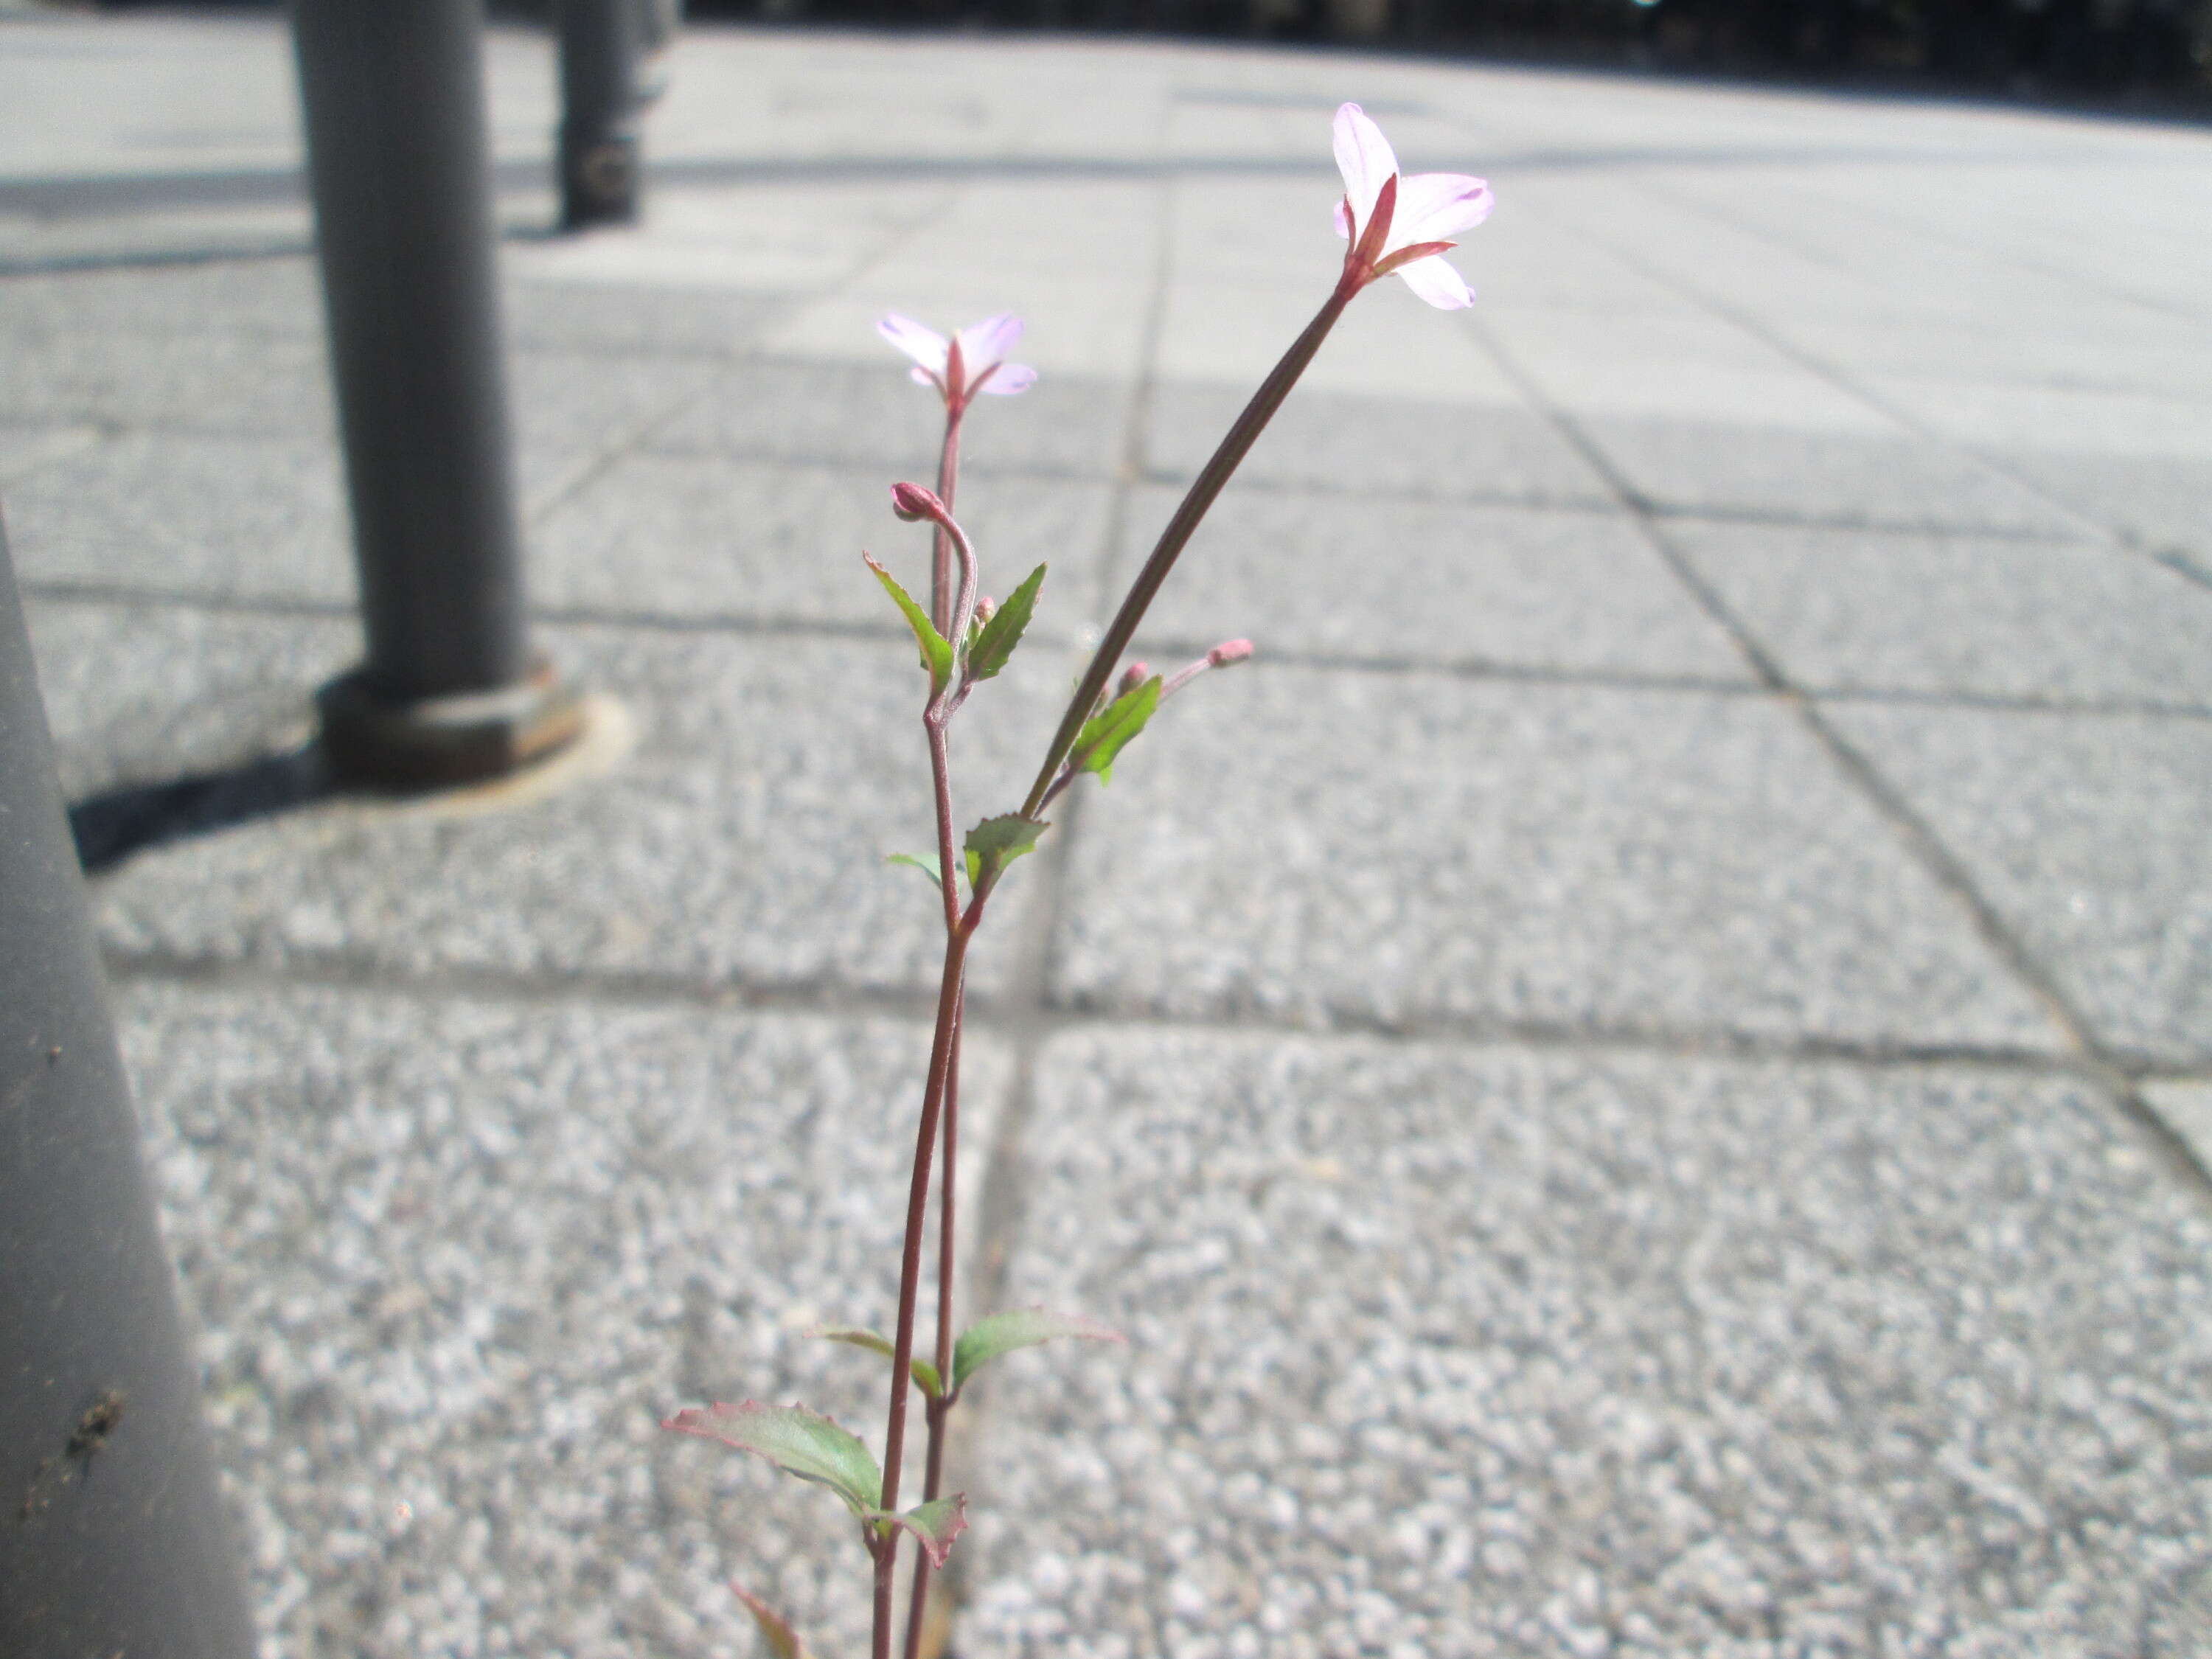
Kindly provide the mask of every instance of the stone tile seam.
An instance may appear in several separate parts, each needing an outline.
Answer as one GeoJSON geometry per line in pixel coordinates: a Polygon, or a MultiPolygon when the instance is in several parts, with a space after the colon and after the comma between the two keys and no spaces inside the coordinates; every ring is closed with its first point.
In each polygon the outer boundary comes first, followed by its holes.
{"type": "MultiPolygon", "coordinates": [[[[1601,447],[1572,416],[1553,404],[1478,316],[1477,331],[1500,368],[1602,477],[1613,483],[1652,547],[1710,618],[1729,635],[1768,688],[1790,702],[1802,725],[1843,777],[1898,836],[1904,848],[1957,907],[1993,959],[2042,1010],[2063,1040],[2083,1062],[2110,1070],[2124,1115],[2141,1123],[2149,1111],[2098,1042],[2087,1021],[2063,996],[2051,976],[2014,934],[1960,860],[1881,774],[1824,718],[1813,698],[1793,684],[1752,629],[1737,616],[1644,507],[1601,447]]],[[[2212,1194],[2212,1178],[2178,1138],[2151,1115],[2152,1137],[2161,1156],[2201,1190],[2212,1194]]]]}
{"type": "MultiPolygon", "coordinates": [[[[2120,1112],[2176,1177],[2204,1198],[2212,1197],[2212,1169],[2151,1104],[2087,1018],[2065,994],[2057,978],[1980,890],[1966,865],[1867,755],[1846,739],[1810,696],[1799,693],[1796,709],[1805,727],[1901,837],[1930,875],[1963,907],[1984,943],[2053,1021],[2085,1066],[2101,1074],[2120,1112]]],[[[1799,365],[1802,368],[1938,448],[1949,448],[2011,478],[2068,520],[2094,530],[2102,543],[2142,556],[2124,537],[2054,501],[2039,487],[1890,404],[1823,358],[1801,349],[1733,306],[1578,223],[1567,221],[1567,228],[1610,252],[1628,267],[1799,365]]],[[[1797,690],[1757,643],[1755,635],[1730,610],[1648,514],[1641,514],[1652,539],[1714,617],[1753,653],[1778,688],[1797,690]]],[[[1799,252],[1759,227],[1735,226],[1788,251],[1799,252]]],[[[1561,413],[1562,426],[1588,446],[1597,465],[1596,446],[1561,413]]],[[[1735,224],[1729,216],[1692,201],[1688,209],[1725,224],[1735,224]]],[[[1494,356],[1504,357],[1486,330],[1494,356]]]]}
{"type": "MultiPolygon", "coordinates": [[[[1802,696],[1822,704],[1878,704],[2074,718],[2131,718],[2191,721],[2212,720],[2212,704],[2168,703],[2143,699],[2063,699],[1901,688],[1810,686],[1801,691],[1744,680],[1468,659],[1395,658],[1263,647],[1255,664],[1262,671],[1298,670],[1401,677],[1427,676],[1477,683],[1530,684],[1641,693],[1793,700],[1802,696]]],[[[908,636],[894,623],[714,612],[690,615],[530,604],[525,612],[531,623],[574,629],[687,635],[726,635],[732,638],[788,637],[898,644],[908,636]]],[[[76,580],[41,579],[22,582],[21,592],[33,601],[193,611],[219,615],[348,621],[358,614],[356,606],[336,600],[202,593],[76,580]]],[[[1147,638],[1147,647],[1166,655],[1201,655],[1215,641],[1167,635],[1147,638]]],[[[1079,650],[1079,637],[1041,632],[1031,637],[1052,648],[1079,650]]]]}
{"type": "MultiPolygon", "coordinates": [[[[2083,513],[2049,493],[2033,476],[2002,454],[1953,436],[1867,386],[1827,358],[1802,347],[1751,314],[1681,277],[1650,266],[1630,250],[1578,225],[1576,232],[1605,247],[1644,276],[1736,329],[1854,400],[1937,449],[1952,451],[2014,484],[2059,518],[2077,527],[2089,543],[2166,566],[2193,581],[2206,582],[2190,562],[2179,567],[2139,543],[2137,538],[2083,513]]],[[[1844,271],[1832,258],[1798,246],[1768,228],[1677,192],[1662,192],[1678,206],[1832,270],[1844,271]]]]}
{"type": "MultiPolygon", "coordinates": [[[[1790,1036],[1727,1028],[1637,1027],[1491,1017],[1414,1016],[1395,1020],[1338,1014],[1321,1024],[1237,1013],[1183,1014],[1125,1006],[1085,1006],[1018,993],[1010,998],[975,995],[968,1011],[971,1025],[1018,1040],[1026,1028],[1042,1041],[1073,1032],[1117,1030],[1253,1039],[1398,1043],[1451,1048],[1520,1048],[1548,1052],[1672,1056],[1686,1060],[1826,1065],[1877,1070],[1954,1066],[2008,1074],[2084,1078],[2101,1085],[2212,1081],[2212,1060],[2112,1060],[2017,1046],[1912,1042],[1803,1035],[1790,1036]]],[[[554,1008],[586,1005],[610,1010],[690,1011],[710,1016],[787,1015],[829,1020],[901,1022],[927,1029],[933,1017],[934,993],[918,988],[842,984],[831,981],[707,982],[675,975],[615,970],[513,972],[467,967],[410,972],[370,959],[328,954],[272,963],[109,949],[102,954],[106,972],[117,986],[167,986],[212,993],[310,989],[434,1004],[465,1000],[488,1006],[554,1008]]]]}
{"type": "MultiPolygon", "coordinates": [[[[1013,1043],[1012,1076],[999,1107],[977,1192],[968,1259],[980,1264],[977,1281],[968,1289],[971,1308],[1004,1306],[1011,1266],[1026,1233],[1024,1136],[1036,1106],[1041,1054],[1057,1029],[1048,1001],[1055,940],[1063,936],[1069,916],[1073,850],[1090,806],[1085,793],[1070,789],[1056,812],[1059,833],[1048,838],[1037,861],[1036,891],[1013,944],[1010,999],[984,1014],[992,1029],[1003,1029],[1013,1043]]],[[[1173,271],[1174,185],[1164,180],[1152,191],[1155,244],[1152,283],[1139,338],[1139,372],[1123,406],[1121,464],[1109,498],[1088,613],[1101,617],[1110,604],[1148,433],[1152,395],[1173,271]]],[[[971,1450],[983,1437],[993,1413],[994,1395],[986,1385],[968,1410],[949,1419],[945,1463],[952,1486],[974,1486],[971,1450]]],[[[941,1580],[956,1630],[961,1608],[969,1599],[973,1555],[956,1554],[941,1580]]]]}

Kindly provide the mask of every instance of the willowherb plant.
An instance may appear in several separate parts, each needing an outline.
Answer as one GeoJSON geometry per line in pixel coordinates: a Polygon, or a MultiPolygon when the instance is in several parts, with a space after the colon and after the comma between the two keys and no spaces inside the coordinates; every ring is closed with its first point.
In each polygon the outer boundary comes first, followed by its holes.
{"type": "MultiPolygon", "coordinates": [[[[1201,674],[1249,658],[1250,643],[1231,640],[1168,676],[1121,659],[1152,601],[1205,514],[1355,295],[1382,276],[1397,274],[1428,304],[1448,310],[1471,305],[1474,293],[1442,255],[1489,214],[1493,199],[1484,180],[1455,173],[1401,176],[1388,139],[1357,105],[1346,103],[1334,116],[1334,154],[1346,185],[1335,226],[1349,245],[1335,288],[1237,418],[1169,522],[1090,660],[1019,808],[981,819],[957,844],[948,731],[976,686],[1005,669],[1032,617],[1047,568],[1040,563],[997,605],[981,596],[979,555],[954,515],[963,418],[975,395],[1018,393],[1035,381],[1034,371],[1004,360],[1022,331],[1013,316],[994,317],[945,338],[902,316],[885,317],[879,331],[915,362],[911,377],[939,394],[945,416],[936,489],[902,482],[890,491],[896,516],[935,527],[929,604],[925,608],[875,559],[862,556],[911,626],[928,679],[922,720],[932,771],[937,846],[933,855],[897,855],[930,877],[940,897],[946,942],[908,1194],[896,1318],[889,1338],[870,1329],[832,1327],[813,1334],[872,1351],[890,1360],[890,1395],[881,1468],[859,1437],[807,1407],[719,1404],[681,1410],[662,1425],[755,1453],[799,1478],[830,1487],[850,1509],[873,1567],[872,1659],[890,1659],[895,1634],[894,1577],[904,1534],[918,1544],[903,1639],[904,1659],[917,1659],[933,1576],[967,1525],[965,1494],[940,1495],[947,1421],[976,1370],[1001,1354],[1064,1337],[1119,1342],[1119,1334],[1084,1319],[1031,1308],[990,1314],[955,1334],[958,1086],[967,954],[1000,879],[1051,826],[1043,812],[1085,772],[1108,782],[1117,758],[1164,702],[1201,674]],[[933,1179],[939,1200],[934,1335],[928,1358],[915,1352],[926,1216],[933,1179]],[[921,1395],[927,1437],[922,1502],[900,1509],[910,1395],[921,1395]]],[[[733,1586],[778,1656],[796,1659],[807,1650],[786,1620],[746,1590],[733,1586]]]]}

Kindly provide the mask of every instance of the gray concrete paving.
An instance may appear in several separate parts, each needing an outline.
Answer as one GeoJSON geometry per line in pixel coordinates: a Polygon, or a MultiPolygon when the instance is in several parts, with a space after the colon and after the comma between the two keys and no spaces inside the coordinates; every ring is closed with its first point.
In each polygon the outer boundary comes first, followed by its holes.
{"type": "MultiPolygon", "coordinates": [[[[978,1520],[954,1556],[961,1656],[2190,1656],[2212,1620],[2212,137],[2160,124],[1393,59],[1122,42],[698,30],[677,49],[644,226],[569,241],[550,236],[550,53],[526,30],[495,30],[489,62],[522,492],[540,641],[616,708],[586,752],[523,786],[441,802],[331,799],[138,854],[91,888],[270,1659],[749,1652],[732,1574],[790,1609],[830,1656],[863,1650],[865,1587],[832,1502],[651,1425],[690,1400],[802,1397],[878,1435],[874,1362],[803,1337],[820,1320],[884,1321],[933,968],[928,893],[881,855],[927,842],[912,650],[857,562],[865,545],[914,574],[925,539],[881,510],[885,483],[933,469],[932,409],[871,329],[891,308],[946,325],[1018,309],[1038,387],[976,414],[963,497],[996,589],[1050,562],[1035,641],[958,728],[963,815],[1011,804],[1085,643],[1215,435],[1334,279],[1328,113],[1363,99],[1413,167],[1486,173],[1501,206],[1457,257],[1483,299],[1447,317],[1391,285],[1360,300],[1200,539],[1141,641],[1156,660],[1249,634],[1260,660],[1191,689],[1014,878],[975,965],[966,1156],[972,1300],[1045,1301],[1119,1324],[1132,1347],[1011,1358],[975,1401],[958,1460],[978,1520]]],[[[67,790],[84,800],[288,755],[307,736],[305,694],[358,649],[285,42],[272,18],[8,13],[0,27],[0,478],[67,790]]]]}

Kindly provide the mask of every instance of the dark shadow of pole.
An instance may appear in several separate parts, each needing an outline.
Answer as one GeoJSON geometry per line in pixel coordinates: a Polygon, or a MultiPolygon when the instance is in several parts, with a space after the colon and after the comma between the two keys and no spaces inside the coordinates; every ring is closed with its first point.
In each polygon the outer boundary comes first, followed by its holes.
{"type": "Polygon", "coordinates": [[[235,767],[106,790],[70,804],[67,813],[81,867],[88,876],[106,872],[143,850],[276,816],[314,803],[337,793],[331,772],[317,745],[310,743],[293,750],[247,762],[235,767]]]}

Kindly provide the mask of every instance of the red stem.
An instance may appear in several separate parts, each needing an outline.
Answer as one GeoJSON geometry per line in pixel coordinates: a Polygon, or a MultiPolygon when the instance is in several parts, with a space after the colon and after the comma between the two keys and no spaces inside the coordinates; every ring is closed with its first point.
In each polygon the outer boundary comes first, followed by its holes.
{"type": "MultiPolygon", "coordinates": [[[[952,597],[953,550],[949,532],[940,526],[935,532],[933,573],[932,620],[942,633],[950,626],[952,597]]],[[[935,491],[950,514],[953,508],[959,465],[960,430],[965,404],[948,404],[935,491]]]]}
{"type": "MultiPolygon", "coordinates": [[[[942,1390],[951,1390],[952,1377],[959,1065],[964,1010],[964,987],[953,1016],[956,1031],[943,1110],[943,1147],[939,1178],[939,1235],[935,1364],[942,1390]]],[[[923,1503],[932,1502],[940,1497],[947,1419],[955,1400],[942,1395],[926,1407],[927,1433],[923,1503]]],[[[903,1659],[919,1659],[933,1567],[927,1554],[918,1555],[912,1583],[903,1659]]]]}
{"type": "Polygon", "coordinates": [[[1204,515],[1312,359],[1350,301],[1371,277],[1371,270],[1348,258],[1342,278],[1327,301],[1261,384],[1200,473],[1163,532],[1107,631],[1073,696],[1022,809],[1022,817],[1035,817],[1061,764],[1158,590],[1204,515]]]}

